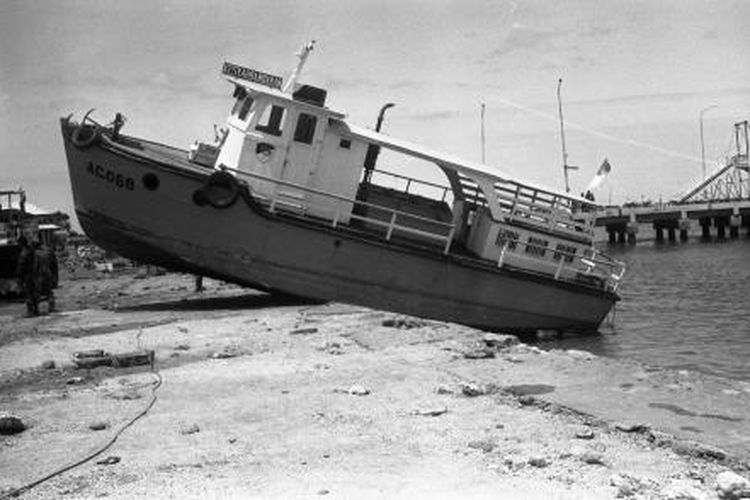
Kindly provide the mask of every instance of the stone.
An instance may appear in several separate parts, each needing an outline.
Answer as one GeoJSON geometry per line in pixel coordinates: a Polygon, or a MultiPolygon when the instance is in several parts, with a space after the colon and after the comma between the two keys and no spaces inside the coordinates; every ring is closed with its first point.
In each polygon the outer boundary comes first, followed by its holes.
{"type": "Polygon", "coordinates": [[[509,335],[492,333],[488,333],[483,336],[483,341],[487,347],[498,349],[503,349],[511,347],[521,343],[517,336],[509,335]]]}
{"type": "Polygon", "coordinates": [[[190,346],[187,344],[179,344],[174,347],[175,352],[176,351],[185,351],[190,350],[190,346]]]}
{"type": "Polygon", "coordinates": [[[662,497],[668,500],[708,500],[708,495],[701,490],[697,482],[685,479],[671,481],[661,492],[662,497]]]}
{"type": "Polygon", "coordinates": [[[352,395],[361,396],[369,395],[371,391],[367,388],[361,385],[359,385],[355,384],[350,387],[347,392],[352,395]]]}
{"type": "Polygon", "coordinates": [[[470,448],[480,450],[485,453],[489,453],[496,447],[495,443],[490,440],[475,440],[468,443],[467,446],[470,448]]]}
{"type": "Polygon", "coordinates": [[[448,412],[448,408],[445,406],[441,406],[443,407],[439,407],[424,409],[415,410],[413,413],[414,415],[435,417],[440,416],[448,412]]]}
{"type": "Polygon", "coordinates": [[[717,475],[716,480],[716,488],[720,498],[727,500],[732,500],[750,497],[750,481],[732,471],[725,471],[717,475]]]}
{"type": "Polygon", "coordinates": [[[326,495],[330,493],[330,491],[326,489],[322,489],[317,492],[318,495],[326,495]]]}
{"type": "Polygon", "coordinates": [[[185,426],[180,429],[180,433],[184,435],[188,435],[200,432],[200,427],[196,424],[190,424],[192,425],[185,426]]]}
{"type": "Polygon", "coordinates": [[[647,424],[627,422],[619,422],[615,424],[615,428],[621,432],[632,433],[641,433],[649,431],[649,427],[647,424]]]}
{"type": "Polygon", "coordinates": [[[18,434],[26,430],[28,428],[21,419],[15,416],[9,415],[0,416],[0,435],[13,435],[18,434]]]}
{"type": "Polygon", "coordinates": [[[55,368],[56,366],[55,362],[52,360],[46,360],[41,364],[41,368],[46,370],[50,370],[55,368]]]}
{"type": "Polygon", "coordinates": [[[465,383],[461,385],[461,390],[464,395],[468,397],[475,397],[480,396],[485,394],[485,390],[477,384],[471,383],[465,383]]]}
{"type": "Polygon", "coordinates": [[[67,385],[76,385],[83,384],[86,380],[82,377],[70,377],[66,382],[67,385]]]}
{"type": "Polygon", "coordinates": [[[310,328],[300,328],[293,330],[288,333],[291,335],[306,335],[313,334],[318,332],[318,328],[312,327],[310,328]]]}
{"type": "Polygon", "coordinates": [[[528,459],[527,463],[531,466],[539,468],[544,468],[549,466],[551,462],[547,459],[543,457],[532,457],[528,459]]]}
{"type": "Polygon", "coordinates": [[[596,358],[596,356],[590,352],[572,349],[566,351],[567,355],[575,359],[586,361],[590,361],[596,358]]]}
{"type": "Polygon", "coordinates": [[[674,440],[673,436],[667,433],[659,431],[650,430],[647,437],[648,441],[657,446],[667,446],[671,445],[674,440]]]}
{"type": "Polygon", "coordinates": [[[96,464],[103,465],[113,465],[119,463],[122,459],[118,456],[111,455],[104,459],[97,461],[96,464]]]}
{"type": "Polygon", "coordinates": [[[681,440],[673,443],[672,448],[675,453],[682,455],[691,456],[701,458],[707,458],[722,461],[727,458],[727,453],[723,450],[718,448],[693,441],[685,440],[681,440]]]}
{"type": "Polygon", "coordinates": [[[585,463],[591,465],[600,465],[605,466],[607,462],[605,462],[602,454],[593,452],[585,452],[580,455],[580,460],[585,463]]]}
{"type": "Polygon", "coordinates": [[[104,429],[108,428],[108,424],[105,422],[94,422],[90,424],[89,425],[89,429],[96,431],[104,430],[104,429]]]}
{"type": "Polygon", "coordinates": [[[453,394],[453,390],[449,387],[446,385],[441,385],[436,388],[435,392],[442,395],[453,394]]]}
{"type": "Polygon", "coordinates": [[[637,478],[623,473],[614,475],[610,479],[610,484],[617,489],[617,498],[636,496],[644,487],[643,482],[637,478]]]}
{"type": "Polygon", "coordinates": [[[595,434],[593,430],[587,427],[579,429],[580,430],[576,431],[575,436],[577,439],[590,440],[594,438],[595,434]]]}
{"type": "Polygon", "coordinates": [[[481,348],[468,351],[463,353],[464,358],[469,359],[486,359],[495,357],[495,351],[492,349],[484,347],[486,348],[481,348]]]}
{"type": "Polygon", "coordinates": [[[523,406],[531,406],[535,404],[537,400],[534,396],[530,395],[523,395],[519,397],[518,398],[518,402],[523,406]]]}

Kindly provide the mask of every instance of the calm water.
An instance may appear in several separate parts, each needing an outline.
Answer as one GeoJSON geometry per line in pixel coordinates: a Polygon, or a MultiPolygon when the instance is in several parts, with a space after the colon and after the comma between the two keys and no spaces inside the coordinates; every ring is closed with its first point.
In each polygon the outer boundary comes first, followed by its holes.
{"type": "Polygon", "coordinates": [[[750,380],[750,242],[744,230],[739,240],[701,242],[692,239],[686,243],[669,244],[641,243],[634,247],[607,247],[608,254],[628,263],[628,273],[620,289],[622,300],[617,306],[614,326],[602,325],[600,336],[562,340],[563,348],[585,349],[600,355],[633,358],[647,363],[664,367],[690,369],[737,379],[750,380]]]}

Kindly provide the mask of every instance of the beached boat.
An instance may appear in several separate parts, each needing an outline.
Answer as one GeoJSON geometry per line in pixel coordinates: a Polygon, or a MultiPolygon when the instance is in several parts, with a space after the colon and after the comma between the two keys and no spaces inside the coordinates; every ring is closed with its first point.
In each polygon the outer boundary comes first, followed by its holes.
{"type": "Polygon", "coordinates": [[[255,288],[326,300],[333,300],[491,329],[522,332],[542,329],[595,331],[618,299],[617,290],[625,267],[593,248],[593,229],[588,200],[518,180],[494,168],[442,154],[347,122],[344,114],[325,107],[326,90],[296,82],[312,45],[302,49],[297,66],[288,79],[225,62],[222,73],[233,86],[234,106],[215,144],[195,144],[189,151],[122,134],[120,113],[110,125],[99,125],[87,114],[79,123],[64,117],[61,123],[77,216],[85,233],[99,245],[130,258],[176,270],[218,278],[255,288]],[[402,163],[418,162],[442,173],[443,184],[382,169],[386,154],[402,163]]]}

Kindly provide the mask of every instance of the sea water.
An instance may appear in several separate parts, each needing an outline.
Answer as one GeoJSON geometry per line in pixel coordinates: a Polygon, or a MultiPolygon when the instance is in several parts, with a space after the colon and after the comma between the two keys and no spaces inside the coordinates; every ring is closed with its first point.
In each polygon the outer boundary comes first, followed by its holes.
{"type": "Polygon", "coordinates": [[[652,365],[678,369],[686,369],[743,380],[750,380],[750,241],[743,232],[739,239],[705,242],[694,239],[684,243],[659,243],[648,241],[632,246],[604,246],[609,255],[628,264],[628,270],[619,290],[622,299],[616,306],[613,324],[602,324],[599,335],[573,338],[547,343],[546,347],[556,347],[582,349],[604,356],[635,359],[652,365]]]}

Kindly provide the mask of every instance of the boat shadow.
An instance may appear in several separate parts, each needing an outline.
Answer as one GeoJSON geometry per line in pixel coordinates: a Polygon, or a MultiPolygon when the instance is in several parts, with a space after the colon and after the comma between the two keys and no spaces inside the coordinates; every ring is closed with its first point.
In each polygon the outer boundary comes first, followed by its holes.
{"type": "Polygon", "coordinates": [[[286,294],[278,293],[257,293],[219,297],[206,297],[186,298],[175,300],[152,302],[119,307],[118,311],[124,312],[165,311],[202,311],[225,310],[247,310],[286,306],[305,305],[315,305],[325,303],[324,301],[286,294]]]}

